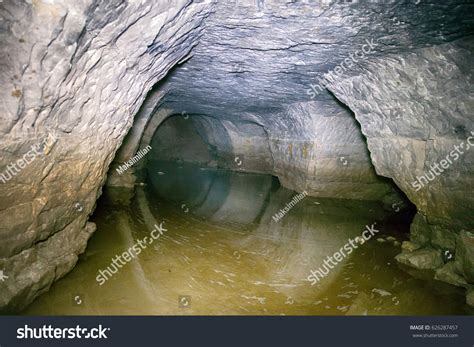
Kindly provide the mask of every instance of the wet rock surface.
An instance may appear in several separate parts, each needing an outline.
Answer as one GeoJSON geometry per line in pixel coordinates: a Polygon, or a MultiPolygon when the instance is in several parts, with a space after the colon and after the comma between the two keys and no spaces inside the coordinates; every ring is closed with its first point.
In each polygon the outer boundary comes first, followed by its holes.
{"type": "Polygon", "coordinates": [[[474,289],[471,288],[467,293],[466,298],[466,300],[467,304],[473,307],[474,307],[474,289]]]}
{"type": "Polygon", "coordinates": [[[435,279],[441,281],[457,286],[467,286],[467,282],[460,274],[458,270],[456,262],[450,262],[438,269],[437,268],[435,275],[435,279]]]}
{"type": "Polygon", "coordinates": [[[421,270],[434,269],[438,268],[444,264],[441,254],[439,251],[432,249],[421,249],[411,252],[407,252],[399,254],[396,258],[397,261],[401,263],[421,270]]]}
{"type": "MultiPolygon", "coordinates": [[[[390,185],[375,174],[372,161],[379,174],[392,178],[403,189],[394,175],[385,175],[377,165],[373,152],[370,159],[364,137],[360,136],[359,125],[354,119],[354,114],[333,97],[344,85],[343,81],[337,81],[338,87],[326,89],[318,83],[324,74],[340,69],[342,64],[347,70],[340,79],[345,80],[353,72],[362,73],[355,67],[367,60],[379,59],[382,63],[391,62],[390,57],[412,55],[415,65],[420,54],[412,52],[423,47],[441,44],[472,33],[472,25],[459,12],[470,7],[460,2],[455,7],[431,1],[421,3],[397,3],[369,6],[330,3],[306,4],[301,1],[283,4],[268,0],[257,5],[251,1],[219,2],[214,15],[206,22],[206,29],[192,59],[179,69],[175,69],[164,84],[170,90],[165,100],[167,106],[179,113],[210,115],[240,128],[246,123],[255,123],[265,128],[266,135],[261,142],[269,142],[273,162],[271,167],[261,167],[256,169],[276,175],[285,187],[301,191],[306,190],[310,195],[364,199],[379,199],[390,193],[390,185]],[[457,18],[455,27],[445,25],[452,18],[457,18]],[[356,52],[364,58],[351,60],[356,52]]],[[[362,99],[374,93],[367,89],[377,88],[389,80],[388,76],[374,76],[376,80],[366,86],[362,99]]],[[[410,67],[403,75],[406,89],[418,84],[417,77],[412,76],[410,67]]],[[[399,141],[392,146],[403,152],[417,154],[419,150],[399,141]]],[[[384,157],[397,172],[406,174],[395,157],[388,157],[384,157]]],[[[429,58],[444,68],[445,60],[434,51],[429,58]]],[[[391,105],[387,105],[394,118],[404,112],[391,105]]],[[[240,157],[249,155],[250,151],[236,149],[233,154],[240,157]]],[[[382,138],[391,135],[377,123],[365,125],[383,129],[382,138]]],[[[408,120],[400,127],[416,131],[408,120]]],[[[356,117],[362,126],[362,132],[371,140],[360,117],[356,117]]],[[[374,94],[370,103],[374,108],[379,98],[374,94]]],[[[249,164],[248,171],[255,170],[255,166],[249,164]]],[[[385,143],[373,145],[385,148],[385,143]]],[[[359,88],[358,84],[349,88],[359,88]]],[[[397,137],[390,136],[389,141],[397,137]]]]}
{"type": "MultiPolygon", "coordinates": [[[[474,198],[465,192],[472,190],[473,151],[466,150],[443,171],[418,190],[412,183],[447,155],[473,132],[472,99],[473,24],[469,15],[473,6],[462,1],[428,1],[371,5],[317,4],[240,1],[236,2],[146,1],[139,2],[101,1],[0,2],[0,78],[3,87],[0,91],[1,178],[0,226],[0,267],[13,280],[1,283],[0,309],[19,310],[72,268],[95,227],[87,223],[115,156],[112,170],[135,154],[145,138],[150,143],[154,130],[171,114],[190,116],[194,129],[216,156],[206,162],[210,166],[277,175],[283,186],[314,196],[390,201],[389,206],[403,199],[394,191],[391,179],[419,209],[411,233],[415,256],[401,255],[402,262],[419,267],[440,268],[445,250],[454,254],[464,277],[470,284],[474,283],[472,242],[460,229],[473,230],[474,198]],[[319,79],[345,62],[347,70],[312,97],[319,79]],[[349,65],[346,60],[363,47],[370,50],[363,59],[349,65]],[[132,126],[131,136],[120,146],[132,126]]],[[[123,176],[110,174],[109,185],[133,188],[137,181],[132,170],[123,176]]]]}
{"type": "Polygon", "coordinates": [[[474,232],[462,231],[461,232],[458,237],[456,251],[456,259],[458,263],[460,269],[469,283],[474,283],[474,232]]]}
{"type": "Polygon", "coordinates": [[[52,282],[71,270],[76,263],[77,255],[83,251],[93,229],[86,224],[105,179],[108,167],[148,90],[175,64],[187,56],[197,41],[202,20],[209,14],[210,4],[177,1],[172,3],[136,2],[57,1],[53,3],[44,1],[25,2],[3,1],[0,5],[0,77],[2,84],[0,110],[0,131],[2,138],[0,148],[2,181],[0,185],[1,196],[0,211],[2,242],[0,246],[0,266],[10,279],[1,283],[0,310],[20,309],[29,303],[39,294],[48,289],[52,282]],[[31,146],[40,146],[39,154],[29,153],[31,146]],[[22,158],[27,160],[28,164],[16,162],[22,158]]]}

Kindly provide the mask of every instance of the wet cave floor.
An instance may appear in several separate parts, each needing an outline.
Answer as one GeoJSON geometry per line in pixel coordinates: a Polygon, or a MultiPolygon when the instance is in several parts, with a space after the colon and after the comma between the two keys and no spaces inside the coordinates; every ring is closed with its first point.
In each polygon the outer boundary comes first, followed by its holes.
{"type": "Polygon", "coordinates": [[[285,216],[276,222],[272,217],[298,194],[275,185],[273,176],[184,167],[172,168],[162,165],[150,168],[158,174],[144,186],[139,187],[130,207],[119,208],[106,203],[102,197],[91,220],[97,224],[97,229],[74,270],[53,285],[48,292],[39,297],[24,313],[28,315],[258,315],[445,315],[466,314],[463,291],[448,285],[428,279],[430,275],[401,268],[393,259],[400,251],[399,243],[408,238],[408,226],[384,222],[386,212],[375,202],[305,197],[294,205],[285,216]],[[307,279],[311,271],[321,267],[325,258],[341,248],[349,239],[360,235],[366,226],[375,223],[379,233],[356,249],[313,286],[307,279]],[[162,227],[162,233],[102,284],[96,279],[100,271],[110,267],[113,258],[131,248],[150,234],[155,224],[162,227]]]}

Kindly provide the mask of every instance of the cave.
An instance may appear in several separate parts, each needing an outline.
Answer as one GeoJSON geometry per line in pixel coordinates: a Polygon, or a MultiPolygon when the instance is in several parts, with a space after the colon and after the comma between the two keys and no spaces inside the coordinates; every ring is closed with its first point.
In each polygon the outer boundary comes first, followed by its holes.
{"type": "Polygon", "coordinates": [[[474,241],[473,154],[469,150],[474,143],[473,111],[474,3],[459,0],[375,1],[178,0],[172,1],[6,1],[0,2],[1,111],[0,177],[1,185],[0,312],[17,314],[288,315],[407,315],[472,314],[474,305],[474,241]]]}

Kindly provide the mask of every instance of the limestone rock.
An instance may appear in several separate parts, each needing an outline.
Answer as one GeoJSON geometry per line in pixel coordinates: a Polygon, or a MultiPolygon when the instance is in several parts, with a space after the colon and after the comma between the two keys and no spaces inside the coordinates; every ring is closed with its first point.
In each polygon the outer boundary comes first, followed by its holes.
{"type": "Polygon", "coordinates": [[[401,246],[402,250],[408,252],[412,252],[422,247],[418,244],[408,241],[403,241],[401,246]]]}
{"type": "Polygon", "coordinates": [[[465,277],[469,283],[474,283],[474,233],[470,231],[461,231],[458,237],[456,247],[456,260],[465,277]]]}
{"type": "Polygon", "coordinates": [[[454,252],[456,247],[456,243],[457,235],[456,233],[445,228],[438,226],[433,226],[431,236],[431,245],[435,248],[440,249],[444,251],[449,250],[450,252],[454,252]]]}
{"type": "Polygon", "coordinates": [[[474,288],[472,288],[468,290],[466,294],[466,303],[471,306],[474,307],[474,288]]]}
{"type": "Polygon", "coordinates": [[[457,272],[457,267],[455,263],[456,262],[449,262],[442,267],[436,270],[435,275],[435,279],[441,281],[457,286],[466,286],[467,284],[466,280],[459,274],[457,272]]]}
{"type": "Polygon", "coordinates": [[[431,228],[426,221],[425,217],[418,213],[415,216],[413,221],[410,227],[410,239],[413,243],[418,244],[422,246],[429,246],[431,242],[431,228]]]}
{"type": "MultiPolygon", "coordinates": [[[[238,169],[275,174],[284,186],[316,196],[379,200],[395,203],[399,197],[393,192],[391,179],[417,207],[420,213],[413,227],[413,242],[429,247],[435,230],[434,247],[452,247],[452,235],[436,234],[440,230],[474,229],[472,214],[474,198],[465,192],[473,189],[473,152],[466,152],[442,174],[417,192],[413,184],[432,164],[443,158],[470,134],[472,122],[473,51],[471,5],[463,0],[451,0],[449,6],[434,0],[384,4],[383,11],[375,7],[323,2],[231,1],[125,1],[0,1],[0,99],[1,173],[35,147],[34,160],[0,185],[1,266],[20,282],[0,289],[0,308],[20,309],[49,287],[53,281],[71,269],[88,241],[88,217],[92,212],[112,161],[133,124],[131,142],[126,141],[115,161],[119,163],[133,156],[142,138],[150,138],[165,116],[157,109],[167,109],[166,114],[205,115],[195,125],[211,147],[221,148],[211,162],[235,169],[237,155],[244,158],[238,169]],[[334,70],[365,45],[375,46],[372,52],[345,71],[344,77],[325,86],[313,97],[313,86],[329,71],[334,70]],[[218,121],[210,126],[209,117],[218,121]]],[[[431,267],[439,262],[437,251],[416,250],[413,263],[431,267]]],[[[472,280],[472,256],[462,240],[460,261],[466,275],[472,280]]],[[[111,176],[108,183],[132,187],[135,178],[111,176]]]]}
{"type": "Polygon", "coordinates": [[[8,273],[10,281],[0,282],[0,310],[17,311],[29,304],[35,297],[47,290],[52,283],[72,269],[85,246],[92,230],[86,223],[101,192],[109,165],[133,121],[133,116],[138,110],[148,91],[176,64],[188,57],[199,38],[202,23],[212,10],[212,3],[180,0],[171,2],[143,1],[58,1],[0,1],[0,100],[0,137],[0,174],[4,175],[0,184],[0,213],[2,241],[0,245],[0,268],[8,273]],[[33,159],[17,173],[8,168],[25,156],[33,159]]]}
{"type": "Polygon", "coordinates": [[[411,252],[404,252],[396,256],[396,260],[402,264],[410,266],[421,270],[434,269],[438,268],[444,264],[441,254],[438,250],[427,248],[422,249],[411,252]]]}

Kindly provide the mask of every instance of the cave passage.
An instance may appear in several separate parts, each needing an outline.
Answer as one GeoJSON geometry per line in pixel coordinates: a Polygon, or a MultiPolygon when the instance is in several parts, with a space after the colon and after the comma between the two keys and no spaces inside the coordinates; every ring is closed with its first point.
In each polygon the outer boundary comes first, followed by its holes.
{"type": "MultiPolygon", "coordinates": [[[[427,315],[463,313],[465,308],[463,292],[419,276],[415,278],[394,261],[401,242],[408,238],[408,227],[414,212],[389,211],[378,201],[313,197],[283,187],[276,176],[264,173],[239,171],[239,162],[231,159],[235,156],[232,141],[221,140],[219,147],[211,145],[212,131],[221,131],[218,121],[205,117],[172,115],[159,126],[150,142],[151,146],[132,203],[127,207],[113,205],[103,196],[92,219],[97,225],[97,230],[73,271],[55,284],[26,310],[25,314],[96,314],[221,315],[225,314],[254,315],[377,315],[412,314],[427,315]],[[351,239],[359,238],[367,225],[376,227],[379,232],[345,257],[313,286],[307,279],[311,272],[323,266],[325,259],[339,250],[351,239]],[[104,271],[114,258],[147,237],[156,226],[163,227],[161,236],[110,276],[104,271]],[[101,271],[109,278],[98,286],[97,277],[101,271]],[[229,162],[235,162],[235,169],[222,168],[229,162]]],[[[255,134],[265,134],[254,126],[248,126],[255,134]]]]}
{"type": "Polygon", "coordinates": [[[0,314],[228,314],[389,315],[474,314],[474,175],[474,40],[473,1],[457,0],[356,1],[260,0],[22,1],[0,0],[0,221],[0,314]]]}

